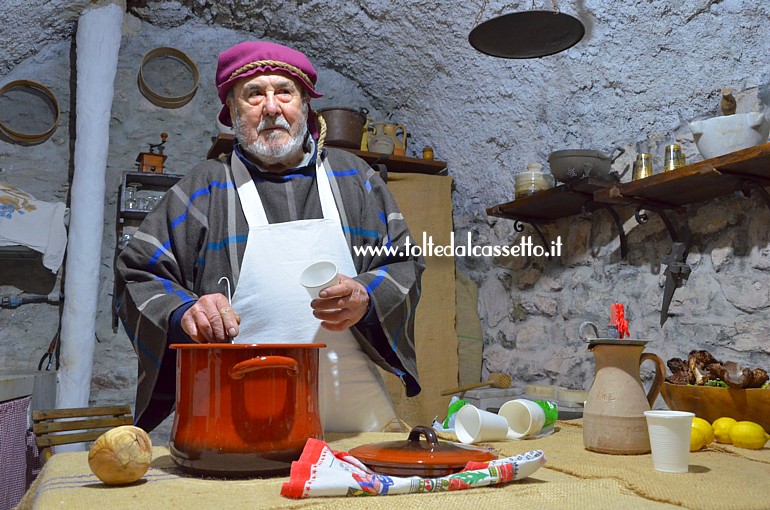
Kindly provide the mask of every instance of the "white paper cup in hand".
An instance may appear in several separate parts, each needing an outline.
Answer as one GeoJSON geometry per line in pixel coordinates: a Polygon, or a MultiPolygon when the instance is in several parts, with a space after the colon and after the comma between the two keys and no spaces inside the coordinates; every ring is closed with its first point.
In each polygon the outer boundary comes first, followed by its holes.
{"type": "Polygon", "coordinates": [[[653,466],[656,471],[676,473],[689,472],[690,438],[694,413],[688,412],[661,410],[644,411],[647,423],[652,454],[653,466]]]}
{"type": "Polygon", "coordinates": [[[502,417],[494,413],[481,410],[470,404],[465,404],[457,413],[455,417],[455,432],[459,441],[465,444],[484,441],[497,441],[505,439],[508,433],[508,422],[502,417]]]}
{"type": "Polygon", "coordinates": [[[535,402],[527,399],[516,399],[504,403],[498,412],[499,415],[505,418],[510,430],[508,437],[510,439],[521,439],[535,435],[544,427],[546,419],[544,409],[535,402]]]}
{"type": "Polygon", "coordinates": [[[312,299],[317,299],[321,291],[329,287],[338,283],[338,273],[336,265],[332,262],[326,261],[323,261],[312,264],[304,269],[300,277],[300,282],[305,288],[312,299]]]}

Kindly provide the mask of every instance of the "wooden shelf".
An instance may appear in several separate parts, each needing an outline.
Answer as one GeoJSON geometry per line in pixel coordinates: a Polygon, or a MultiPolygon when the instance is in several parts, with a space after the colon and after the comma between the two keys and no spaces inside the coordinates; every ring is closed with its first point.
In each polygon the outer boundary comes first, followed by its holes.
{"type": "Polygon", "coordinates": [[[764,186],[770,186],[770,142],[762,145],[735,152],[715,158],[694,163],[681,168],[626,183],[620,183],[606,189],[598,190],[594,193],[594,201],[617,205],[649,204],[665,208],[676,208],[730,194],[740,190],[745,181],[753,181],[764,186]]]}
{"type": "Polygon", "coordinates": [[[727,195],[742,190],[747,182],[770,187],[770,142],[722,156],[694,163],[675,170],[624,183],[611,183],[581,179],[569,185],[560,185],[533,195],[488,208],[486,214],[529,223],[546,223],[581,213],[585,206],[648,205],[666,209],[673,209],[727,195]]]}
{"type": "Polygon", "coordinates": [[[418,173],[434,175],[446,175],[447,162],[432,160],[427,160],[403,156],[389,155],[346,148],[338,147],[340,149],[353,153],[371,165],[379,163],[385,164],[389,172],[418,173]]]}
{"type": "Polygon", "coordinates": [[[487,214],[494,216],[535,224],[540,223],[549,223],[558,219],[578,214],[594,200],[594,192],[610,187],[612,182],[588,178],[582,178],[568,185],[564,184],[524,197],[502,204],[487,208],[487,214]]]}
{"type": "MultiPolygon", "coordinates": [[[[434,175],[446,175],[447,162],[432,160],[423,160],[423,159],[392,155],[387,155],[342,147],[334,147],[350,152],[361,158],[371,165],[379,163],[385,164],[389,172],[420,173],[434,175]]],[[[213,143],[207,154],[207,159],[214,159],[232,151],[232,147],[233,135],[229,134],[220,133],[213,142],[213,143]]]]}

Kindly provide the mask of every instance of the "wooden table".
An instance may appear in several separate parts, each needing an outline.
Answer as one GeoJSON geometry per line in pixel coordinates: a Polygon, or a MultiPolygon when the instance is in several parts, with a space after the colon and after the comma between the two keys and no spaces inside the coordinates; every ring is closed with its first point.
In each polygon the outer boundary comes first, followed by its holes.
{"type": "MultiPolygon", "coordinates": [[[[617,456],[589,452],[583,448],[581,422],[575,421],[557,422],[557,433],[537,440],[490,443],[503,456],[539,449],[545,451],[548,460],[545,466],[524,480],[500,486],[453,492],[358,498],[313,498],[301,500],[286,499],[279,495],[281,486],[288,478],[225,480],[192,477],[174,467],[166,447],[155,447],[153,466],[140,482],[126,487],[107,487],[89,472],[86,453],[62,453],[53,456],[26,495],[19,508],[106,508],[112,509],[191,508],[248,509],[263,508],[379,508],[391,510],[400,508],[441,509],[461,508],[574,509],[610,508],[615,509],[767,509],[770,505],[770,448],[745,450],[726,445],[712,445],[709,449],[691,453],[689,473],[680,474],[661,473],[653,470],[650,455],[617,456]]],[[[406,438],[406,433],[367,433],[347,436],[329,435],[327,441],[333,449],[346,451],[360,444],[406,438]]]]}

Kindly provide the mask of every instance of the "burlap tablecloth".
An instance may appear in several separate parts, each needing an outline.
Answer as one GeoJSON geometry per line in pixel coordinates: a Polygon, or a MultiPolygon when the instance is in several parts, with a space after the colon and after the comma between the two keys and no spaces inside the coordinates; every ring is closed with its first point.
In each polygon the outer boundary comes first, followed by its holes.
{"type": "MultiPolygon", "coordinates": [[[[584,450],[580,422],[557,422],[556,434],[536,440],[489,443],[502,455],[508,456],[536,449],[544,450],[548,459],[546,466],[527,479],[497,487],[474,489],[456,492],[363,498],[315,498],[294,501],[280,496],[280,487],[288,478],[237,480],[206,479],[189,475],[175,468],[166,447],[155,447],[153,466],[141,481],[126,487],[107,487],[89,472],[86,453],[63,453],[54,455],[23,499],[19,508],[101,508],[117,509],[184,508],[294,508],[421,509],[473,508],[562,509],[666,509],[679,508],[729,510],[730,509],[770,509],[770,448],[753,451],[721,445],[690,454],[690,473],[678,474],[659,473],[653,470],[650,455],[619,456],[598,454],[584,450]]],[[[329,436],[326,441],[336,450],[349,450],[360,444],[405,438],[407,434],[381,433],[366,433],[353,436],[329,436]]]]}

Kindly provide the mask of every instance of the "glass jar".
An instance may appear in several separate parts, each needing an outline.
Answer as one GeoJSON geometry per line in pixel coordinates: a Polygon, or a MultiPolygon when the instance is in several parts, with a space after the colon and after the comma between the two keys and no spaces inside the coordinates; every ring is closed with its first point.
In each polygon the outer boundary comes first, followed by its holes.
{"type": "Polygon", "coordinates": [[[136,209],[137,205],[136,200],[136,195],[138,190],[138,186],[136,184],[126,185],[124,197],[124,208],[130,210],[136,209]]]}
{"type": "Polygon", "coordinates": [[[527,165],[527,170],[514,176],[514,184],[515,198],[520,198],[532,195],[540,191],[543,191],[554,186],[554,180],[553,176],[542,171],[543,165],[538,163],[531,163],[527,165]]]}

